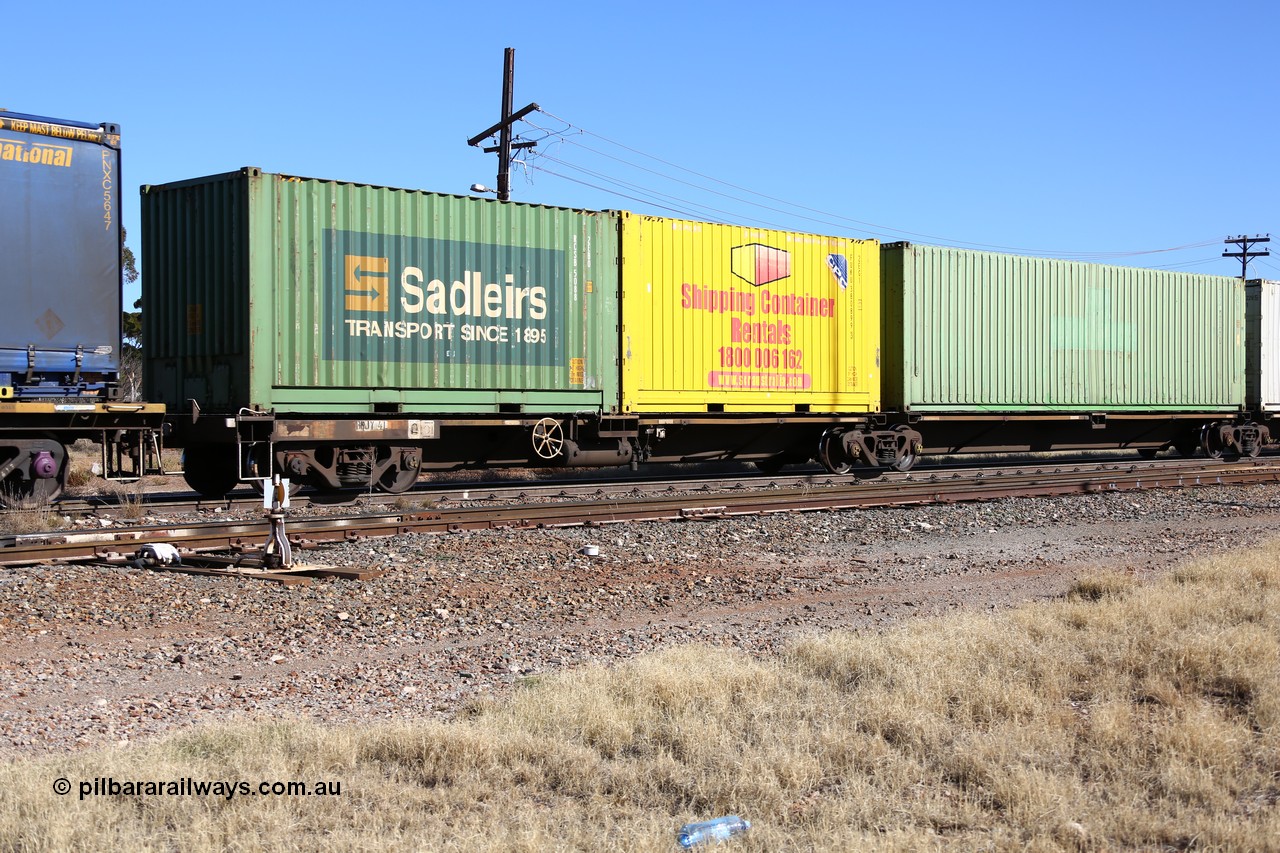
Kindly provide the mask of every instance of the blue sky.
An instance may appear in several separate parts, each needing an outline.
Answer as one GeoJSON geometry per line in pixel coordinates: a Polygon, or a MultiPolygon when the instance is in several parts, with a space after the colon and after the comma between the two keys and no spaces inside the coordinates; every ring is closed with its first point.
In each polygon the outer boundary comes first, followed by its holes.
{"type": "Polygon", "coordinates": [[[0,105],[12,111],[123,125],[125,222],[135,249],[141,244],[136,187],[253,166],[290,174],[464,194],[473,182],[495,186],[496,158],[464,143],[499,118],[504,47],[516,48],[515,107],[534,101],[544,108],[518,131],[540,145],[512,176],[514,200],[586,208],[614,208],[852,236],[984,247],[1238,276],[1239,262],[1220,258],[1225,236],[1273,232],[1275,256],[1252,263],[1251,274],[1280,280],[1276,6],[1249,0],[1221,8],[1200,2],[739,3],[242,3],[68,3],[13,3],[4,14],[9,60],[0,105]]]}

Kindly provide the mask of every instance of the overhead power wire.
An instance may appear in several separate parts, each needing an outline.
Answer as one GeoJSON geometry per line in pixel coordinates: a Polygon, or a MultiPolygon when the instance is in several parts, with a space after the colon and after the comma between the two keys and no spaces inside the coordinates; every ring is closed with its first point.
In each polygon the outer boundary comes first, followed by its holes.
{"type": "MultiPolygon", "coordinates": [[[[540,111],[576,130],[581,134],[589,135],[628,151],[720,185],[799,209],[819,214],[825,218],[799,217],[831,225],[830,219],[836,219],[860,225],[880,235],[896,234],[942,240],[932,235],[884,226],[797,204],[712,177],[638,150],[624,144],[574,125],[570,122],[545,110],[540,111]]],[[[640,169],[656,176],[751,205],[794,216],[795,214],[725,193],[668,175],[571,140],[564,139],[568,143],[608,158],[627,166],[640,169]]]]}
{"type": "MultiPolygon", "coordinates": [[[[609,183],[627,187],[634,191],[680,203],[685,205],[685,210],[696,210],[691,214],[731,224],[738,216],[732,212],[677,196],[646,189],[642,186],[608,176],[604,174],[543,153],[541,157],[552,161],[563,167],[592,176],[609,183]],[[707,210],[714,216],[707,216],[707,210]]],[[[760,220],[755,220],[767,226],[780,230],[793,230],[779,223],[760,220]]],[[[532,162],[527,167],[564,177],[532,162]]],[[[777,211],[785,215],[787,211],[777,211]]]]}
{"type": "Polygon", "coordinates": [[[1198,266],[1222,261],[1221,256],[1217,256],[1198,260],[1195,260],[1158,265],[1153,265],[1152,269],[1173,269],[1183,267],[1198,266]]]}
{"type": "Polygon", "coordinates": [[[525,167],[593,189],[645,204],[652,204],[660,209],[675,213],[684,216],[690,215],[688,211],[659,204],[650,200],[627,194],[582,180],[558,173],[548,169],[525,163],[525,167]]]}
{"type": "MultiPolygon", "coordinates": [[[[788,216],[803,219],[825,225],[841,227],[830,219],[823,219],[797,214],[778,208],[756,202],[677,178],[609,154],[596,148],[564,138],[562,141],[633,168],[647,172],[663,179],[673,181],[703,192],[708,192],[735,201],[788,216]]],[[[728,217],[727,221],[739,218],[736,214],[686,199],[679,199],[689,205],[714,211],[728,217]]],[[[539,155],[550,159],[564,166],[603,177],[602,174],[554,157],[543,152],[539,155]]],[[[868,231],[864,233],[896,239],[901,239],[886,231],[868,231]]],[[[762,220],[755,221],[783,230],[795,230],[779,224],[762,220]]],[[[818,213],[823,212],[797,205],[792,206],[818,213]]],[[[629,186],[638,186],[628,182],[618,181],[629,186]]],[[[659,193],[669,198],[679,198],[674,196],[659,193]]],[[[911,234],[914,232],[896,232],[900,234],[911,234]]],[[[779,200],[783,204],[791,203],[779,200]]],[[[743,190],[749,193],[753,191],[743,190]]]]}
{"type": "MultiPolygon", "coordinates": [[[[633,192],[637,192],[652,199],[661,199],[686,205],[680,209],[687,213],[694,213],[697,209],[719,213],[726,212],[669,194],[646,188],[638,184],[612,177],[603,173],[564,160],[541,151],[537,159],[545,159],[564,167],[616,186],[624,187],[633,192]]],[[[537,162],[525,162],[528,168],[546,172],[562,178],[566,176],[541,167],[537,162]]]]}
{"type": "MultiPolygon", "coordinates": [[[[802,205],[752,190],[679,165],[581,127],[545,109],[539,109],[542,113],[566,126],[564,131],[533,125],[547,136],[558,136],[563,142],[662,178],[737,201],[792,216],[798,215],[690,182],[615,156],[567,138],[563,135],[572,130],[579,135],[587,135],[624,150],[677,170],[734,190],[825,217],[821,220],[805,216],[799,217],[830,225],[832,219],[861,226],[883,236],[890,234],[911,236],[958,246],[989,249],[1027,254],[1040,254],[1077,259],[1116,259],[1173,252],[1216,245],[1219,241],[1215,239],[1156,249],[1129,251],[1067,251],[1018,247],[959,240],[877,224],[802,205]]],[[[687,200],[684,202],[699,207],[707,207],[687,200]]],[[[556,160],[564,166],[568,161],[556,160]]],[[[610,190],[596,187],[606,192],[610,190]]]]}

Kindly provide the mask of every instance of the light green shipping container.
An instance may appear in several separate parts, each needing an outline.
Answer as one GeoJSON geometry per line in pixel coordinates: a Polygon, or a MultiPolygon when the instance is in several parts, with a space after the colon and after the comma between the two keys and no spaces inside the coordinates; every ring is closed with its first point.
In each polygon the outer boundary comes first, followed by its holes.
{"type": "Polygon", "coordinates": [[[444,415],[618,410],[618,229],[616,215],[271,174],[247,167],[236,172],[141,189],[143,296],[147,326],[145,375],[146,397],[185,411],[192,399],[206,412],[262,411],[339,414],[427,411],[444,415]]]}
{"type": "Polygon", "coordinates": [[[921,413],[1237,412],[1245,407],[1245,283],[1236,279],[900,243],[881,247],[882,307],[884,318],[883,387],[885,409],[921,413]]]}

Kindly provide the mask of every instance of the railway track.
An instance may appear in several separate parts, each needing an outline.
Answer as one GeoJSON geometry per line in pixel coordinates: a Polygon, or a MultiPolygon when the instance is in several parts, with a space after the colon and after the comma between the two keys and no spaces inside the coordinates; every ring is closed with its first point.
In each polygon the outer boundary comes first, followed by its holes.
{"type": "MultiPolygon", "coordinates": [[[[1265,458],[1232,462],[1199,459],[1095,464],[1075,463],[976,470],[939,470],[861,481],[821,474],[810,477],[726,478],[649,482],[640,489],[635,481],[537,486],[526,482],[482,491],[481,496],[449,489],[435,495],[432,507],[313,518],[291,518],[286,525],[291,548],[302,551],[321,547],[324,542],[481,529],[594,526],[637,521],[696,521],[736,515],[823,511],[916,504],[990,500],[1012,496],[1044,496],[1147,489],[1249,484],[1280,481],[1280,459],[1265,458]]],[[[92,561],[125,562],[145,544],[170,544],[184,554],[217,553],[253,559],[271,534],[269,521],[263,520],[224,520],[86,531],[61,531],[0,537],[0,565],[92,561]]]]}
{"type": "MultiPolygon", "coordinates": [[[[425,479],[411,490],[400,495],[373,491],[314,492],[305,490],[291,498],[294,509],[350,506],[356,508],[432,506],[457,503],[562,500],[574,498],[653,495],[665,493],[775,488],[826,488],[851,482],[849,477],[830,474],[817,466],[796,468],[780,474],[766,476],[750,464],[727,463],[707,473],[705,465],[693,474],[682,470],[653,473],[619,473],[613,476],[598,475],[500,479],[496,480],[439,482],[425,479]]],[[[144,510],[147,515],[187,514],[216,511],[231,514],[251,512],[261,505],[261,495],[243,488],[220,500],[205,499],[184,491],[159,491],[138,495],[106,495],[64,498],[56,503],[57,512],[69,516],[118,516],[123,510],[144,510]]],[[[1152,461],[1136,461],[1130,456],[1086,456],[992,468],[992,462],[952,461],[920,465],[907,474],[884,472],[876,482],[887,483],[972,475],[1000,476],[1021,471],[1067,469],[1124,470],[1136,465],[1168,471],[1181,467],[1195,469],[1204,465],[1206,460],[1175,458],[1152,461]]]]}

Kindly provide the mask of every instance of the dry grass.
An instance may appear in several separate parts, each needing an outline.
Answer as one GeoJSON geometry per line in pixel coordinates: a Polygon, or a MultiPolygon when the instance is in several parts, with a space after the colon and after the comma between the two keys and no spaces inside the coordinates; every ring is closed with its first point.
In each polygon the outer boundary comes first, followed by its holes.
{"type": "Polygon", "coordinates": [[[1280,850],[1280,565],[1274,548],[1192,565],[1150,586],[1103,576],[1088,578],[1067,599],[990,617],[965,616],[916,623],[883,635],[835,635],[800,643],[778,660],[761,662],[730,651],[686,646],[611,669],[588,669],[532,680],[509,701],[484,703],[453,723],[324,728],[300,722],[259,724],[187,734],[142,747],[13,764],[0,770],[0,846],[18,850],[294,850],[674,850],[674,829],[688,820],[735,812],[753,821],[753,829],[726,850],[1280,850]],[[122,779],[340,780],[341,797],[76,797],[77,782],[106,776],[122,779]],[[50,787],[60,775],[74,782],[70,796],[56,797],[50,787]]]}
{"type": "Polygon", "coordinates": [[[403,495],[396,498],[392,505],[397,510],[409,512],[432,508],[434,503],[433,499],[420,496],[408,495],[403,495]]]}
{"type": "MultiPolygon", "coordinates": [[[[106,480],[95,469],[101,470],[103,462],[101,445],[86,439],[80,439],[68,447],[68,466],[66,482],[66,493],[71,496],[86,498],[101,496],[117,496],[123,492],[141,492],[170,489],[186,489],[185,485],[179,476],[149,475],[141,478],[128,480],[106,480]]],[[[161,465],[165,471],[181,472],[181,451],[167,448],[162,451],[161,465]]]]}
{"type": "Polygon", "coordinates": [[[145,516],[147,509],[145,502],[146,485],[144,481],[135,481],[130,483],[111,481],[101,481],[99,485],[99,494],[115,498],[118,508],[116,514],[122,519],[130,521],[139,521],[145,516]]]}
{"type": "Polygon", "coordinates": [[[64,517],[55,512],[50,501],[4,494],[0,498],[0,506],[5,508],[0,510],[0,535],[18,535],[51,531],[63,527],[64,517]]]}
{"type": "Polygon", "coordinates": [[[94,466],[100,466],[101,452],[99,445],[91,441],[80,439],[68,446],[68,457],[65,487],[66,494],[74,496],[84,496],[96,494],[103,482],[94,470],[94,466]]]}

